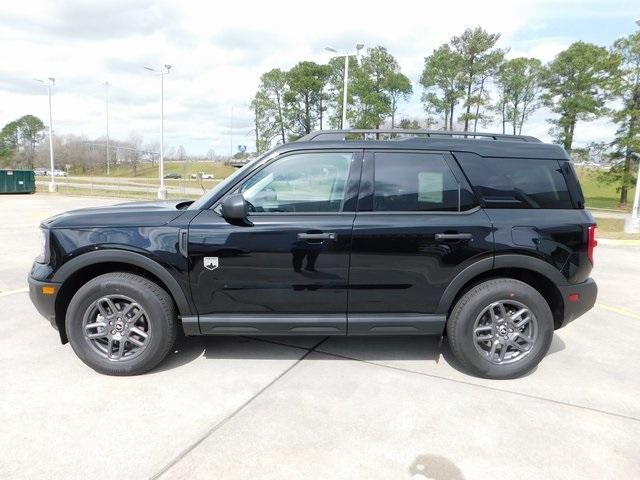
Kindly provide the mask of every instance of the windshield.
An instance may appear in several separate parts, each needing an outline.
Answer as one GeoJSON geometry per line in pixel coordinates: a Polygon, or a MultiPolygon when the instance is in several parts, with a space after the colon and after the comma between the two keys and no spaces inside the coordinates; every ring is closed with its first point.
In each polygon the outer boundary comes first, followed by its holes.
{"type": "Polygon", "coordinates": [[[223,191],[231,185],[243,174],[246,169],[251,167],[271,153],[271,150],[251,161],[241,168],[237,170],[210,190],[205,193],[197,200],[190,205],[188,209],[191,210],[201,209],[212,197],[216,196],[219,192],[223,191]]]}

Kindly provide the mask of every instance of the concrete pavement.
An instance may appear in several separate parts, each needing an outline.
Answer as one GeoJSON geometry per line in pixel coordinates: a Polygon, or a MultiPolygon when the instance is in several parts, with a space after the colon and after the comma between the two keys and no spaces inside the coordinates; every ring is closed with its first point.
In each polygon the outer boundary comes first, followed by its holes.
{"type": "Polygon", "coordinates": [[[471,479],[509,476],[513,478],[640,478],[640,319],[633,316],[640,310],[640,247],[598,246],[594,274],[600,288],[599,307],[555,334],[551,351],[536,371],[521,379],[502,381],[481,380],[461,372],[444,345],[432,338],[269,338],[219,337],[181,339],[167,361],[147,375],[125,378],[101,376],[83,365],[31,305],[25,292],[25,276],[38,249],[38,220],[73,207],[114,203],[118,201],[37,195],[0,198],[3,225],[0,229],[0,320],[3,330],[0,339],[0,478],[176,478],[274,479],[285,478],[471,479]]]}

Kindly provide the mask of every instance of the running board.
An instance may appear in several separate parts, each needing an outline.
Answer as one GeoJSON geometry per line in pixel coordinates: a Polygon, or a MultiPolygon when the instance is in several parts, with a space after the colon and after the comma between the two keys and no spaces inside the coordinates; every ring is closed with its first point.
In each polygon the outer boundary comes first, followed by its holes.
{"type": "Polygon", "coordinates": [[[185,316],[181,319],[185,335],[191,336],[198,335],[328,335],[332,336],[359,335],[439,335],[443,333],[446,321],[446,315],[424,314],[386,313],[384,314],[353,314],[348,316],[341,314],[307,315],[291,314],[273,314],[251,315],[227,314],[192,316],[185,316]]]}

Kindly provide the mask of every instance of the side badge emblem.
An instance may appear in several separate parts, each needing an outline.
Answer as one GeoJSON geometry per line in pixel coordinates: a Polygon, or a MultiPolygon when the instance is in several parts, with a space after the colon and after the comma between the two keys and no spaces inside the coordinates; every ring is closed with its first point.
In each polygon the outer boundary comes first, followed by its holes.
{"type": "Polygon", "coordinates": [[[213,270],[218,268],[219,264],[219,260],[218,257],[204,257],[203,264],[204,262],[204,267],[209,270],[213,270]]]}

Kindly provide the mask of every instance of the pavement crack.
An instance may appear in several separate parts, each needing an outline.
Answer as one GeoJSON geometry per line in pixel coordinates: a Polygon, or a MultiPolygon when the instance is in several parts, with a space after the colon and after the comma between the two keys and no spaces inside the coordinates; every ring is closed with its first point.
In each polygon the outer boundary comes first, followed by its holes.
{"type": "Polygon", "coordinates": [[[321,350],[315,351],[321,354],[363,363],[374,366],[422,376],[484,389],[492,391],[510,394],[531,399],[539,400],[556,404],[575,408],[624,419],[633,421],[640,422],[640,418],[599,409],[543,397],[485,385],[475,383],[462,380],[449,378],[441,376],[404,368],[351,357],[345,355],[333,353],[321,350]]]}
{"type": "MultiPolygon", "coordinates": [[[[194,442],[182,451],[161,469],[150,478],[150,480],[158,479],[184,458],[208,438],[251,404],[254,400],[260,396],[299,364],[319,347],[328,338],[327,336],[310,348],[294,346],[306,352],[303,355],[272,380],[223,419],[213,425],[194,442]]],[[[292,346],[273,341],[260,340],[280,345],[292,347],[292,346]]]]}

